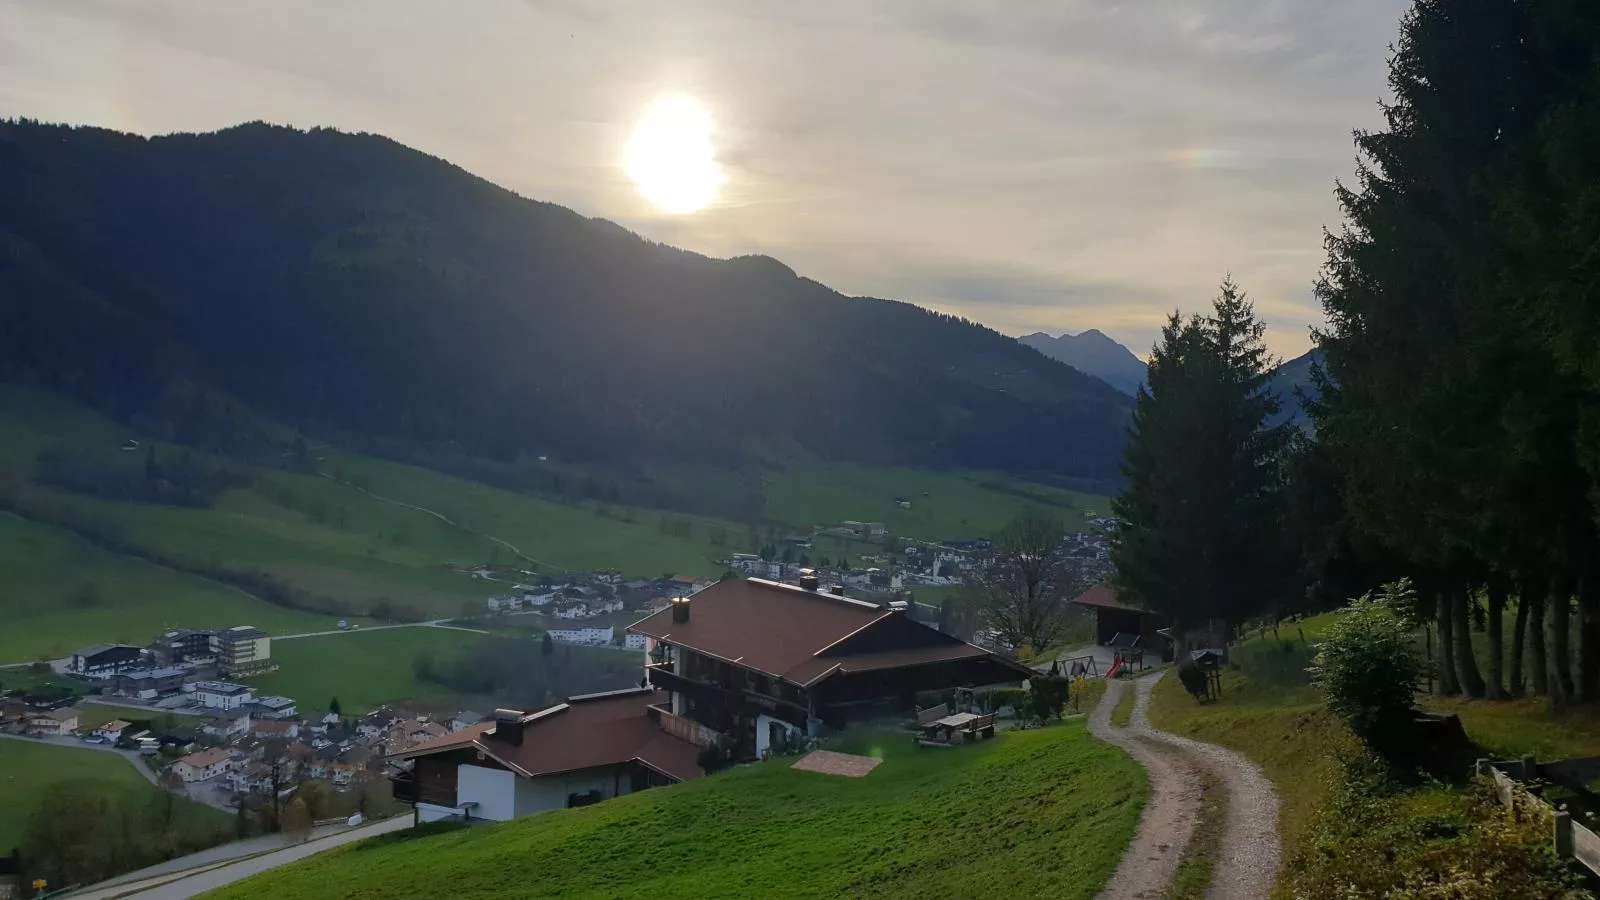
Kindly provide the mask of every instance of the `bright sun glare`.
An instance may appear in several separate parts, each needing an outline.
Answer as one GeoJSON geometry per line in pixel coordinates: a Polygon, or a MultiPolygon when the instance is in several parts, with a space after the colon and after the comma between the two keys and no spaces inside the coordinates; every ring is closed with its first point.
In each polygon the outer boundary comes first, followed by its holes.
{"type": "Polygon", "coordinates": [[[711,141],[711,122],[704,108],[692,98],[669,95],[656,101],[635,126],[626,149],[624,169],[636,184],[642,196],[662,212],[675,215],[695,212],[707,206],[714,198],[722,178],[711,141]]]}

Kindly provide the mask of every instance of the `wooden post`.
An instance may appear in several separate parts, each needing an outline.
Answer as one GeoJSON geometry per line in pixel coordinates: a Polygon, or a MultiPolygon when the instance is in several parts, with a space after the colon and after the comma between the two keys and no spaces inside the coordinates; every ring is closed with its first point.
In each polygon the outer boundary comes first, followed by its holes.
{"type": "Polygon", "coordinates": [[[1573,834],[1570,813],[1558,811],[1553,813],[1553,834],[1556,856],[1565,859],[1573,856],[1573,834]]]}
{"type": "Polygon", "coordinates": [[[1521,780],[1526,781],[1532,781],[1538,778],[1538,767],[1534,756],[1530,755],[1525,755],[1520,759],[1522,769],[1521,776],[1521,780]]]}

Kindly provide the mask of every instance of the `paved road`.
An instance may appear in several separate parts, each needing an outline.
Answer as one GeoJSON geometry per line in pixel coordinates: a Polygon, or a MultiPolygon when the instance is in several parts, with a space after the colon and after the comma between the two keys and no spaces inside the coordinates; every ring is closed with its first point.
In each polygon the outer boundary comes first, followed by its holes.
{"type": "Polygon", "coordinates": [[[354,828],[299,844],[233,861],[191,869],[175,875],[162,875],[140,881],[94,886],[69,896],[74,900],[112,900],[117,897],[132,900],[184,900],[342,845],[410,827],[413,821],[409,815],[401,815],[390,819],[354,828]]]}
{"type": "Polygon", "coordinates": [[[1136,680],[1137,698],[1129,727],[1119,728],[1110,724],[1110,713],[1128,686],[1122,679],[1108,681],[1107,690],[1089,722],[1095,736],[1126,750],[1145,767],[1150,777],[1151,792],[1134,838],[1111,880],[1096,900],[1135,900],[1164,896],[1198,822],[1203,768],[1219,779],[1226,793],[1224,821],[1220,825],[1222,834],[1206,900],[1267,900],[1276,881],[1282,853],[1277,827],[1277,798],[1272,785],[1257,766],[1241,754],[1219,746],[1161,732],[1150,725],[1146,713],[1152,689],[1166,671],[1136,680]]]}
{"type": "Polygon", "coordinates": [[[459,631],[480,634],[491,634],[486,630],[447,624],[452,618],[446,618],[421,622],[366,626],[350,629],[340,629],[285,635],[272,635],[270,639],[277,641],[326,636],[354,634],[393,629],[425,627],[459,631]]]}

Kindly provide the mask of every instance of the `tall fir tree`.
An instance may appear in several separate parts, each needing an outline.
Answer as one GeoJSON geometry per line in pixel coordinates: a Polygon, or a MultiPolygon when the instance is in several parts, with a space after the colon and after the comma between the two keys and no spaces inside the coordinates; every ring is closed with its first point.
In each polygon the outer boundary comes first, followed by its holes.
{"type": "Polygon", "coordinates": [[[1112,505],[1119,524],[1111,544],[1116,586],[1129,599],[1171,617],[1182,649],[1189,631],[1216,620],[1232,626],[1275,605],[1282,596],[1285,553],[1278,529],[1279,463],[1289,435],[1288,426],[1266,426],[1279,409],[1279,400],[1267,385],[1274,363],[1263,343],[1264,329],[1251,304],[1230,278],[1224,281],[1209,316],[1171,316],[1151,357],[1147,384],[1138,395],[1123,467],[1128,486],[1112,505]]]}

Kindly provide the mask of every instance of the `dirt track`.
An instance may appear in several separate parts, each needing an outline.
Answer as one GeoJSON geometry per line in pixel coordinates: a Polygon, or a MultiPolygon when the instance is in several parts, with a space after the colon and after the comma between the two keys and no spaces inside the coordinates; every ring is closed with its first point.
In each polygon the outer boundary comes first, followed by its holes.
{"type": "Polygon", "coordinates": [[[1123,680],[1112,680],[1090,720],[1089,729],[1098,738],[1126,750],[1148,771],[1152,789],[1136,834],[1111,880],[1097,900],[1157,900],[1165,895],[1196,826],[1200,804],[1202,768],[1212,773],[1224,787],[1226,796],[1223,831],[1207,897],[1211,900],[1268,900],[1281,862],[1281,842],[1277,833],[1277,798],[1272,785],[1252,761],[1227,748],[1161,732],[1151,727],[1146,716],[1150,693],[1165,672],[1134,681],[1138,693],[1130,726],[1124,728],[1112,726],[1109,715],[1128,686],[1123,680]]]}

